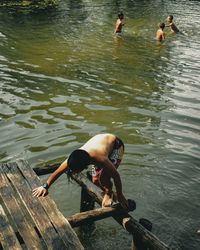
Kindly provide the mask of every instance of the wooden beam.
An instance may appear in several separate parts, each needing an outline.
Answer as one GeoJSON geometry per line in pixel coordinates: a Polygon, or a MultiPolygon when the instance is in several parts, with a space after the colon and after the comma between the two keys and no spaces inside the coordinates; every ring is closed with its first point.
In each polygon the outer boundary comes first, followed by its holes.
{"type": "Polygon", "coordinates": [[[38,176],[43,175],[50,174],[48,173],[52,173],[61,165],[61,161],[60,163],[57,163],[43,166],[39,167],[34,167],[33,169],[36,173],[38,176]]]}
{"type": "Polygon", "coordinates": [[[102,219],[112,216],[117,216],[125,212],[133,211],[136,207],[136,203],[132,200],[128,200],[129,204],[129,209],[123,209],[119,203],[112,206],[113,207],[109,207],[101,208],[84,212],[78,213],[74,215],[67,218],[72,227],[76,227],[81,225],[84,224],[89,223],[102,219]]]}

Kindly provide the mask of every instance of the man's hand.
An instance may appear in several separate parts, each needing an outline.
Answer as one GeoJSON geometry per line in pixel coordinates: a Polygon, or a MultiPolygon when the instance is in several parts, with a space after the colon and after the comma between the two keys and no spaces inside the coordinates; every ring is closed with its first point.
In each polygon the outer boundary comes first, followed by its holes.
{"type": "Polygon", "coordinates": [[[122,192],[122,194],[118,195],[120,194],[117,195],[118,199],[119,202],[121,206],[125,209],[129,208],[128,207],[128,202],[123,194],[122,192]]]}
{"type": "Polygon", "coordinates": [[[39,187],[34,189],[32,195],[33,193],[33,197],[37,197],[42,196],[43,197],[48,194],[47,188],[46,190],[43,186],[41,186],[39,187]]]}
{"type": "Polygon", "coordinates": [[[107,194],[105,194],[102,202],[102,207],[107,207],[111,206],[113,201],[111,196],[107,194]]]}

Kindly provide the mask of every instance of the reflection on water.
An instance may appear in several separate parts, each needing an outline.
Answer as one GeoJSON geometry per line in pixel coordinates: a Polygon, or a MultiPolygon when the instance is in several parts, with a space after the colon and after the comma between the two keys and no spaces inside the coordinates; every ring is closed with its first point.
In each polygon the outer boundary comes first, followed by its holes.
{"type": "MultiPolygon", "coordinates": [[[[167,1],[75,1],[61,1],[54,7],[41,10],[33,7],[0,7],[0,132],[1,136],[0,151],[1,163],[25,157],[33,166],[62,161],[74,149],[80,146],[93,135],[103,132],[112,132],[121,137],[125,144],[125,154],[120,168],[125,194],[137,201],[137,210],[133,213],[136,218],[145,217],[153,221],[153,232],[163,241],[176,249],[197,249],[200,242],[196,232],[199,227],[198,220],[199,202],[197,197],[200,178],[199,165],[199,143],[200,139],[199,118],[199,50],[200,46],[198,29],[199,23],[198,1],[184,2],[184,10],[182,3],[167,1]],[[155,35],[159,21],[166,21],[168,14],[174,14],[174,21],[183,34],[171,35],[166,27],[167,34],[165,43],[156,44],[155,35]],[[121,9],[125,13],[126,24],[123,28],[123,36],[117,38],[113,35],[117,14],[121,9]]],[[[116,246],[117,238],[117,249],[130,249],[131,236],[109,219],[97,223],[96,232],[88,238],[77,231],[87,249],[110,249],[116,246]]],[[[64,175],[50,191],[65,216],[69,216],[79,211],[80,189],[75,183],[67,183],[64,175]]]]}

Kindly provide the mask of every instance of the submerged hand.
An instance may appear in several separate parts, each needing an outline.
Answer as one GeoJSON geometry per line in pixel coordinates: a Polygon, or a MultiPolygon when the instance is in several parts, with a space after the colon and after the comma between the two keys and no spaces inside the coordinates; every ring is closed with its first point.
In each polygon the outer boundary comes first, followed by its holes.
{"type": "Polygon", "coordinates": [[[37,197],[42,196],[44,197],[47,193],[48,194],[47,188],[46,190],[43,186],[41,186],[39,187],[34,189],[32,195],[33,193],[33,197],[37,197]]]}

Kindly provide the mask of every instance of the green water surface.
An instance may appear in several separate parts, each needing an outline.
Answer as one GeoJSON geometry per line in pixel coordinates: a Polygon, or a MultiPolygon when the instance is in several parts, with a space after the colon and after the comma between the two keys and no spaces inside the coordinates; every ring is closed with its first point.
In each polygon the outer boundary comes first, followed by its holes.
{"type": "MultiPolygon", "coordinates": [[[[200,228],[199,217],[200,204],[199,199],[200,168],[199,161],[200,130],[199,126],[200,116],[199,96],[200,30],[200,1],[170,1],[109,0],[101,1],[97,0],[71,1],[60,0],[55,5],[47,7],[22,3],[19,0],[17,5],[0,4],[0,162],[7,162],[22,158],[28,160],[32,167],[63,161],[71,151],[80,146],[95,134],[107,132],[117,134],[125,143],[125,153],[119,170],[122,180],[125,197],[136,200],[137,208],[132,215],[137,219],[143,217],[152,221],[154,234],[174,249],[199,249],[200,239],[196,232],[200,228]],[[174,21],[182,34],[171,35],[169,28],[165,29],[166,41],[161,44],[154,41],[159,22],[166,22],[169,14],[174,15],[174,21]],[[124,11],[126,24],[121,37],[113,36],[118,11],[124,11]]],[[[132,237],[111,218],[97,222],[95,231],[89,236],[77,229],[78,236],[86,249],[130,249],[132,237]]],[[[71,216],[79,211],[80,201],[80,187],[75,183],[69,183],[64,175],[50,188],[50,193],[65,216],[71,216]]],[[[49,176],[42,176],[42,182],[49,176]]]]}

